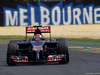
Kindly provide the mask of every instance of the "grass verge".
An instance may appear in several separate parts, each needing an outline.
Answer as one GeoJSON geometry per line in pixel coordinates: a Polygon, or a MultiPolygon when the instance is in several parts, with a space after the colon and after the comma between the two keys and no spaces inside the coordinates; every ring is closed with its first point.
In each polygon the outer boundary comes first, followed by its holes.
{"type": "Polygon", "coordinates": [[[93,39],[81,38],[82,39],[76,38],[69,38],[66,40],[76,42],[89,42],[100,43],[100,39],[93,39]]]}
{"type": "MultiPolygon", "coordinates": [[[[67,38],[68,41],[79,42],[91,42],[100,43],[100,39],[94,39],[82,38],[81,39],[77,38],[67,38]]],[[[0,40],[6,40],[19,39],[25,39],[25,36],[0,36],[0,40]]],[[[28,36],[28,40],[30,38],[32,38],[32,36],[28,36]]]]}

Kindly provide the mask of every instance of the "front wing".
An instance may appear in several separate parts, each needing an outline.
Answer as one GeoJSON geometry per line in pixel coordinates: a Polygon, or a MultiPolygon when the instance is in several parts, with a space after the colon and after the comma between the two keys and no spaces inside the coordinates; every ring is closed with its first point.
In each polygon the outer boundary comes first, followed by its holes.
{"type": "MultiPolygon", "coordinates": [[[[63,54],[59,54],[61,55],[50,55],[46,58],[48,59],[44,61],[46,62],[58,62],[63,60],[63,58],[67,57],[63,54]]],[[[29,61],[27,56],[11,56],[11,60],[14,62],[18,63],[23,62],[39,62],[37,61],[29,61]]],[[[44,60],[40,61],[42,60],[39,61],[42,62],[44,60]]]]}

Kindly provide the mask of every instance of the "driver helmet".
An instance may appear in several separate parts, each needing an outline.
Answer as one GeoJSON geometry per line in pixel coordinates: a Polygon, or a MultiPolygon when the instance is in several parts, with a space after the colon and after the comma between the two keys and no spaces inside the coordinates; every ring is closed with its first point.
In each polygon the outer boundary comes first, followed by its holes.
{"type": "Polygon", "coordinates": [[[34,40],[39,40],[43,37],[39,34],[36,34],[34,38],[36,39],[34,40]]]}

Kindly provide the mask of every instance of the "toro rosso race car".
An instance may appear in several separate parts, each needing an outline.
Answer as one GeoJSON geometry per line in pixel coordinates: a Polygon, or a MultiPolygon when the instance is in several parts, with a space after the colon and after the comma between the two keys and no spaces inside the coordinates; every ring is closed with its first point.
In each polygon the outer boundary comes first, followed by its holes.
{"type": "Polygon", "coordinates": [[[51,31],[50,26],[34,26],[32,27],[26,27],[26,40],[11,40],[8,45],[7,56],[7,64],[10,65],[16,65],[17,63],[28,62],[58,62],[62,64],[64,63],[68,63],[69,62],[69,58],[68,47],[67,40],[63,38],[57,39],[55,40],[51,38],[51,31]],[[50,38],[49,40],[43,37],[42,34],[43,33],[50,33],[50,38]],[[34,33],[34,35],[31,39],[30,38],[27,42],[27,33],[34,33]]]}

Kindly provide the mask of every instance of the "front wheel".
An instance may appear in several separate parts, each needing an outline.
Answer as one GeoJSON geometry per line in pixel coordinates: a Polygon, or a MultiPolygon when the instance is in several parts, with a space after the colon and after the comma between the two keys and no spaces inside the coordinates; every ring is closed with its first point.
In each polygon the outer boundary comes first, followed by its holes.
{"type": "Polygon", "coordinates": [[[58,54],[64,54],[65,55],[63,59],[62,57],[62,60],[58,63],[63,64],[68,63],[69,62],[69,58],[68,45],[67,40],[65,38],[61,38],[56,40],[59,41],[58,46],[58,54]]]}
{"type": "Polygon", "coordinates": [[[16,55],[16,52],[18,49],[19,48],[17,43],[11,42],[8,44],[7,56],[6,59],[8,65],[16,65],[18,63],[14,62],[13,61],[12,59],[11,61],[11,56],[14,55],[16,55]]]}

